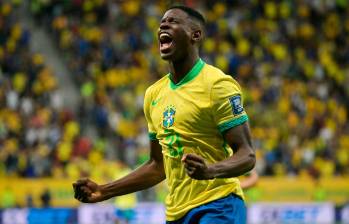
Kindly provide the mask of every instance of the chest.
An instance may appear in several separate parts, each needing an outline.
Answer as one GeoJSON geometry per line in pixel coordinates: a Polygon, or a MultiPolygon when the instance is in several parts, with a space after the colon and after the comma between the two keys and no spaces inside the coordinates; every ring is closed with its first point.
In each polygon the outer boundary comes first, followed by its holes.
{"type": "Polygon", "coordinates": [[[212,120],[210,105],[210,98],[209,93],[202,88],[191,88],[188,86],[177,90],[165,89],[159,92],[153,99],[151,103],[150,114],[154,125],[158,133],[166,129],[174,128],[190,132],[194,132],[201,131],[209,126],[212,120]]]}

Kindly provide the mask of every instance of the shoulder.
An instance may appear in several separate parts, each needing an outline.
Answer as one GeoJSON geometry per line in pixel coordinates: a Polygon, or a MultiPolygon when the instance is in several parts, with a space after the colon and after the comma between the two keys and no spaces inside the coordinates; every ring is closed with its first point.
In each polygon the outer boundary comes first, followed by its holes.
{"type": "Polygon", "coordinates": [[[207,83],[211,88],[211,89],[222,88],[231,88],[240,90],[241,88],[238,82],[231,76],[224,73],[223,71],[216,67],[208,64],[206,64],[203,71],[205,75],[205,79],[207,83]]]}
{"type": "Polygon", "coordinates": [[[156,95],[164,86],[168,85],[168,79],[169,81],[168,75],[170,74],[166,74],[166,75],[162,77],[162,78],[158,80],[147,88],[145,92],[145,97],[150,97],[155,94],[156,95]]]}
{"type": "Polygon", "coordinates": [[[220,79],[221,78],[225,78],[225,76],[227,76],[223,71],[216,67],[212,65],[206,63],[206,66],[204,66],[204,72],[210,76],[208,77],[212,80],[220,79]]]}

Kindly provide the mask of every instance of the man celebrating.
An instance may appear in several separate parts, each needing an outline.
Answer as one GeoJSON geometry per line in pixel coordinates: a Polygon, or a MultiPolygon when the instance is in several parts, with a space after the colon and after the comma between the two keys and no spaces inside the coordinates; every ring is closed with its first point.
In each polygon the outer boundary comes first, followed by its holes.
{"type": "Polygon", "coordinates": [[[159,46],[161,58],[169,62],[170,73],[165,76],[148,88],[145,94],[144,107],[145,116],[148,123],[150,142],[150,157],[149,161],[125,177],[104,185],[100,185],[88,179],[82,179],[73,184],[76,199],[82,202],[90,203],[99,202],[114,197],[138,191],[154,186],[166,178],[169,189],[169,194],[166,199],[166,211],[167,223],[246,223],[246,211],[243,199],[243,194],[237,177],[247,172],[253,168],[255,163],[255,157],[251,144],[250,133],[247,115],[244,110],[241,89],[238,83],[230,76],[226,75],[220,70],[204,62],[199,56],[199,47],[203,39],[204,34],[205,20],[201,14],[194,9],[184,6],[174,6],[167,10],[161,21],[158,33],[159,46]]]}

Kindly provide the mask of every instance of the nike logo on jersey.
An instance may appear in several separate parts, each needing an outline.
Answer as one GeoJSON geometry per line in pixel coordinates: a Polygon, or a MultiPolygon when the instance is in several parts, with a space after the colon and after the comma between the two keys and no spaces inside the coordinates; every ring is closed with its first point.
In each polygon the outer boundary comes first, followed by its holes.
{"type": "Polygon", "coordinates": [[[155,100],[154,99],[151,103],[152,106],[156,106],[156,105],[160,100],[162,98],[158,98],[160,99],[155,100]]]}

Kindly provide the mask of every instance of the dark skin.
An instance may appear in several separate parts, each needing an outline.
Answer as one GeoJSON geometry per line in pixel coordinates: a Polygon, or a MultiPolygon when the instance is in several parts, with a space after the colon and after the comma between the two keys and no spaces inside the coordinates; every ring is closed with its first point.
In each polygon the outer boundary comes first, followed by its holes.
{"type": "MultiPolygon", "coordinates": [[[[189,17],[186,13],[179,9],[173,9],[166,12],[161,20],[160,26],[158,32],[159,41],[160,40],[160,34],[164,32],[169,34],[172,38],[173,42],[173,46],[169,52],[162,52],[160,49],[160,54],[163,59],[169,62],[170,73],[172,74],[172,78],[175,83],[178,83],[191,69],[199,58],[199,46],[202,40],[203,36],[203,30],[200,24],[189,17]]],[[[158,42],[161,46],[161,41],[158,42]]]]}
{"type": "MultiPolygon", "coordinates": [[[[185,12],[179,9],[171,9],[166,12],[163,17],[158,31],[160,54],[163,59],[169,62],[170,71],[172,75],[171,78],[175,83],[179,82],[191,69],[199,58],[199,46],[203,37],[203,31],[202,26],[199,22],[192,18],[185,12]],[[164,39],[171,42],[164,47],[164,39]],[[166,33],[167,38],[163,38],[163,33],[166,33]]],[[[88,179],[81,179],[73,183],[74,193],[74,197],[82,202],[89,203],[93,203],[103,201],[116,196],[120,196],[149,188],[161,182],[166,178],[164,170],[163,157],[160,144],[156,139],[150,142],[150,159],[143,165],[128,175],[111,183],[100,185],[88,179]]],[[[247,172],[253,168],[255,163],[255,156],[252,147],[249,127],[247,121],[245,123],[230,129],[224,133],[224,137],[234,152],[234,155],[217,163],[209,164],[200,156],[195,154],[186,154],[182,157],[182,161],[187,173],[191,178],[199,180],[204,180],[216,178],[226,178],[239,176],[247,172]]]]}
{"type": "Polygon", "coordinates": [[[247,122],[243,124],[230,129],[223,134],[227,142],[234,152],[234,154],[224,160],[208,165],[203,158],[197,155],[193,154],[187,154],[183,156],[182,161],[186,169],[187,174],[193,179],[202,180],[217,178],[222,178],[237,177],[249,171],[254,167],[255,163],[255,156],[252,147],[249,126],[247,122]]]}
{"type": "Polygon", "coordinates": [[[98,185],[98,184],[92,181],[87,178],[81,179],[73,183],[74,193],[75,198],[82,202],[89,203],[93,203],[103,201],[113,197],[127,194],[146,189],[155,185],[159,183],[165,179],[165,174],[163,166],[163,159],[160,145],[158,141],[150,141],[150,158],[147,162],[137,169],[128,175],[120,179],[110,183],[102,185],[98,185]]]}

